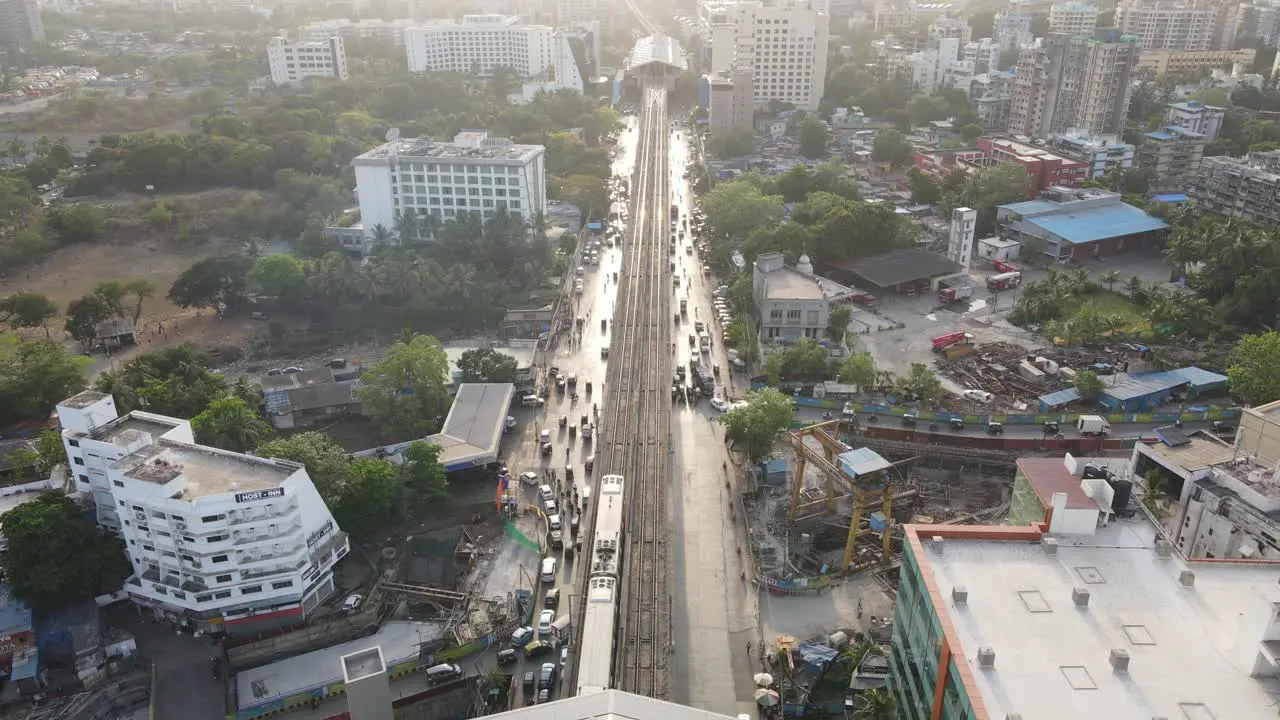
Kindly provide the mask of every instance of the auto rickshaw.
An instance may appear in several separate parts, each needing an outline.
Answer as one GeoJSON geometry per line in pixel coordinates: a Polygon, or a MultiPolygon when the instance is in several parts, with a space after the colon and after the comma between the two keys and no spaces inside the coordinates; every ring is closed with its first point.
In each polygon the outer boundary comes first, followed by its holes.
{"type": "Polygon", "coordinates": [[[601,331],[606,331],[607,329],[607,325],[608,321],[606,318],[602,318],[601,321],[601,331]]]}
{"type": "Polygon", "coordinates": [[[566,465],[565,472],[565,482],[572,482],[573,478],[573,469],[571,465],[566,465]]]}
{"type": "Polygon", "coordinates": [[[584,465],[585,471],[589,473],[593,470],[594,462],[594,455],[590,455],[584,460],[584,465]]]}
{"type": "Polygon", "coordinates": [[[559,420],[559,425],[562,430],[567,426],[567,416],[562,415],[559,420]]]}
{"type": "Polygon", "coordinates": [[[568,426],[569,437],[572,438],[576,437],[577,426],[573,425],[568,426]]]}

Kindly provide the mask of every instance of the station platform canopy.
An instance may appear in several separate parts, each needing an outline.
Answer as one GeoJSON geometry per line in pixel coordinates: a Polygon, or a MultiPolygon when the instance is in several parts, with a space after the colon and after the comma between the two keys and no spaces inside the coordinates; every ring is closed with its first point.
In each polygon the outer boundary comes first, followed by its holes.
{"type": "Polygon", "coordinates": [[[651,35],[638,39],[627,60],[626,68],[628,73],[647,72],[683,72],[688,68],[685,54],[678,41],[673,38],[662,35],[651,35]]]}
{"type": "MultiPolygon", "coordinates": [[[[460,385],[440,433],[422,438],[421,441],[441,447],[439,460],[449,472],[488,465],[497,461],[499,448],[507,415],[514,393],[514,385],[507,383],[466,383],[460,385]]],[[[352,453],[352,458],[384,457],[398,464],[404,462],[402,453],[416,440],[352,453]]]]}

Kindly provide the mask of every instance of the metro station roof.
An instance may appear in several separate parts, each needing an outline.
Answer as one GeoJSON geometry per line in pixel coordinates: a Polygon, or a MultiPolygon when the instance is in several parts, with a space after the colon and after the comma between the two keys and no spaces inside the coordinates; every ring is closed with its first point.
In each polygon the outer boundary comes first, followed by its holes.
{"type": "Polygon", "coordinates": [[[634,46],[627,60],[627,70],[632,72],[650,67],[656,70],[673,69],[683,73],[687,68],[687,64],[683,50],[676,39],[663,35],[652,35],[639,39],[634,46]]]}

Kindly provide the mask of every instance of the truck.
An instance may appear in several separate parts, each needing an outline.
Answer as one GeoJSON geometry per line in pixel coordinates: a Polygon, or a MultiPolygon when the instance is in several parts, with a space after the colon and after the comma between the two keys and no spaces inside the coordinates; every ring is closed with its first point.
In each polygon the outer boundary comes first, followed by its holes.
{"type": "Polygon", "coordinates": [[[937,293],[938,301],[944,303],[952,303],[973,297],[973,287],[970,285],[957,286],[940,288],[937,293]]]}
{"type": "Polygon", "coordinates": [[[700,391],[708,395],[713,394],[715,387],[715,381],[714,372],[710,369],[709,365],[696,358],[690,361],[691,380],[694,386],[700,391]]]}
{"type": "Polygon", "coordinates": [[[680,299],[680,311],[681,315],[687,315],[687,299],[680,299]]]}
{"type": "Polygon", "coordinates": [[[961,330],[938,336],[931,339],[932,351],[941,353],[950,346],[970,341],[972,336],[961,330]]]}
{"type": "Polygon", "coordinates": [[[1013,271],[991,276],[987,279],[986,283],[988,290],[995,291],[999,291],[1006,290],[1018,287],[1021,283],[1022,277],[1021,273],[1017,271],[1013,271]]]}
{"type": "Polygon", "coordinates": [[[1110,434],[1111,430],[1109,423],[1105,418],[1097,415],[1082,415],[1078,417],[1076,425],[1077,429],[1082,436],[1106,436],[1110,434]]]}
{"type": "Polygon", "coordinates": [[[994,259],[992,265],[994,270],[998,273],[1018,272],[1020,269],[1016,264],[1008,260],[994,259]]]}
{"type": "Polygon", "coordinates": [[[670,207],[670,215],[672,220],[678,219],[679,215],[679,208],[677,204],[672,204],[670,207]]]}

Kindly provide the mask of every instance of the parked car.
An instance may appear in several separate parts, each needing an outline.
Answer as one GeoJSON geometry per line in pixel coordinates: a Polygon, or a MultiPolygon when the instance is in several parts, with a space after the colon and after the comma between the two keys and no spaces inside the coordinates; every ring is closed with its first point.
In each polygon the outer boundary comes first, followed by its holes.
{"type": "Polygon", "coordinates": [[[518,654],[515,649],[508,648],[502,650],[497,653],[497,663],[500,665],[507,665],[516,663],[518,660],[518,654]]]}
{"type": "Polygon", "coordinates": [[[360,609],[364,598],[359,594],[350,594],[344,601],[342,607],[343,611],[351,615],[360,609]]]}
{"type": "Polygon", "coordinates": [[[536,640],[525,645],[524,650],[526,658],[532,658],[551,653],[553,648],[548,642],[536,640]]]}
{"type": "MultiPolygon", "coordinates": [[[[560,591],[557,587],[547,590],[544,599],[544,607],[551,609],[557,608],[560,596],[560,591]]],[[[574,520],[575,524],[577,520],[575,516],[574,520]]]]}
{"type": "Polygon", "coordinates": [[[544,610],[540,613],[537,625],[537,631],[540,633],[546,633],[550,632],[552,623],[554,619],[554,610],[544,610]]]}
{"type": "Polygon", "coordinates": [[[510,640],[511,647],[526,647],[533,637],[534,632],[532,627],[527,626],[523,626],[516,629],[512,634],[510,640]]]}

